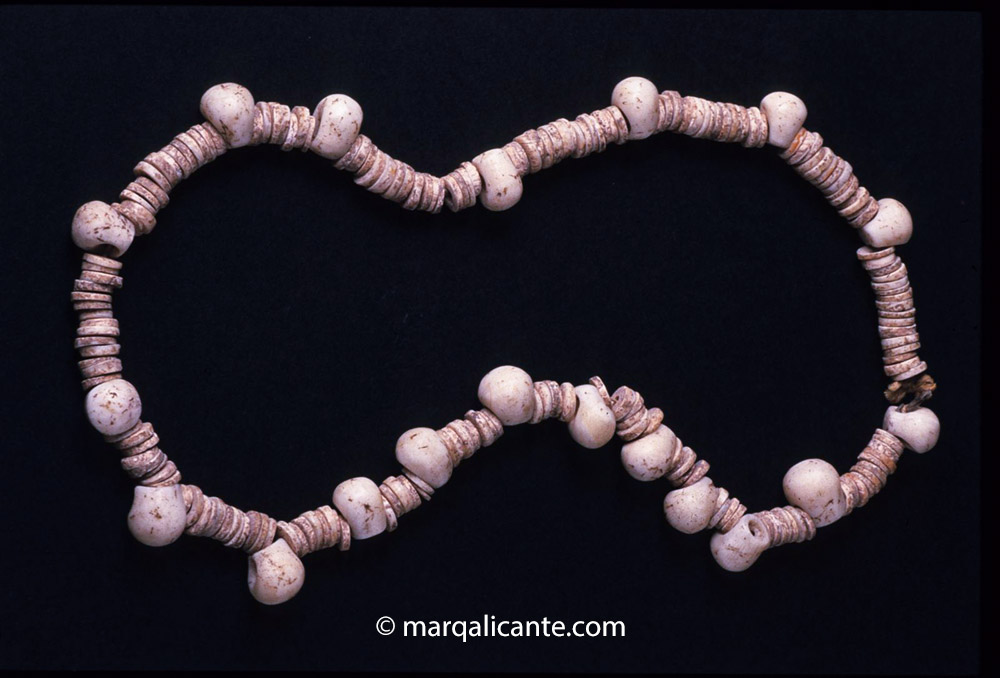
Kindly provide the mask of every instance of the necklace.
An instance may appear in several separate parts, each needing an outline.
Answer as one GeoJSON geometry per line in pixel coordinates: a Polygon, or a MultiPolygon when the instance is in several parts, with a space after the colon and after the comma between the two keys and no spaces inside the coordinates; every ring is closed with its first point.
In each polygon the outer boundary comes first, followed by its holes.
{"type": "Polygon", "coordinates": [[[729,571],[745,571],[769,548],[813,539],[817,527],[828,525],[869,502],[895,470],[904,449],[925,453],[937,443],[940,427],[936,415],[924,405],[937,387],[920,357],[913,296],[906,267],[894,249],[910,240],[913,222],[904,205],[890,198],[876,200],[859,182],[850,164],[831,150],[820,135],[804,128],[806,105],[792,94],[775,91],[751,108],[658,90],[649,80],[631,76],[614,87],[611,106],[528,130],[503,147],[487,150],[443,177],[431,176],[387,155],[361,133],[361,106],[347,95],[326,96],[313,110],[254,100],[249,90],[232,82],[211,87],[200,100],[205,119],[140,161],[117,203],[89,202],[78,208],[72,223],[72,240],[85,251],[71,297],[79,318],[76,341],[87,415],[92,425],[122,453],[122,467],[137,483],[127,525],[138,541],[151,546],[169,545],[183,534],[209,537],[249,554],[248,586],[252,595],[265,605],[286,602],[301,589],[305,574],[301,556],[333,546],[346,551],[352,542],[396,530],[399,518],[432,498],[462,461],[497,441],[507,426],[557,419],[567,424],[571,437],[585,448],[600,448],[619,436],[624,469],[640,482],[665,478],[676,488],[666,494],[662,508],[669,525],[687,534],[713,529],[710,545],[715,561],[729,571]],[[488,210],[506,210],[522,197],[522,178],[571,157],[578,158],[665,131],[758,149],[769,144],[857,230],[864,244],[856,253],[875,293],[884,372],[892,380],[884,394],[891,405],[854,465],[843,475],[822,459],[809,459],[793,465],[782,480],[788,505],[754,513],[707,475],[710,466],[663,423],[664,414],[627,385],[610,392],[598,376],[583,385],[534,379],[515,366],[499,366],[481,379],[477,395],[482,406],[438,429],[414,428],[399,436],[395,451],[402,470],[378,483],[363,477],[347,479],[334,489],[332,501],[286,522],[253,510],[243,511],[182,481],[178,467],[162,451],[152,425],[141,420],[142,405],[136,388],[122,377],[118,322],[112,314],[112,296],[123,283],[120,259],[136,236],[150,233],[176,184],[230,149],[267,143],[316,153],[354,175],[355,183],[407,209],[439,213],[444,205],[454,212],[480,203],[488,210]]]}

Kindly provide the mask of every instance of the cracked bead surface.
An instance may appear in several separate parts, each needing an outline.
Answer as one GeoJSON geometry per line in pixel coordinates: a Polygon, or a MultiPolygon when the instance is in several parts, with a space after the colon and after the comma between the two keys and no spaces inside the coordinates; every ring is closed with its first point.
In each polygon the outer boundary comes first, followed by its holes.
{"type": "Polygon", "coordinates": [[[622,446],[621,457],[623,465],[630,476],[641,481],[652,481],[664,476],[668,472],[673,452],[678,438],[671,429],[661,424],[655,431],[622,446]]]}
{"type": "Polygon", "coordinates": [[[589,384],[575,387],[578,403],[576,414],[568,424],[570,435],[577,443],[586,448],[593,449],[599,448],[606,444],[613,438],[616,428],[616,422],[612,410],[608,407],[597,388],[589,384]]]}
{"type": "Polygon", "coordinates": [[[202,114],[222,136],[230,147],[235,148],[250,144],[253,132],[255,103],[252,95],[248,89],[236,83],[224,83],[213,86],[204,93],[201,99],[200,108],[202,114]]]}
{"type": "Polygon", "coordinates": [[[933,411],[925,407],[919,407],[910,412],[902,412],[897,406],[890,406],[886,411],[884,418],[883,428],[904,442],[906,447],[918,453],[925,453],[933,448],[937,443],[940,432],[940,421],[933,411]]]}
{"type": "Polygon", "coordinates": [[[516,204],[520,200],[523,190],[522,180],[515,166],[506,153],[500,149],[492,149],[474,157],[471,161],[482,178],[482,189],[478,199],[486,209],[493,211],[500,211],[508,209],[516,204]]]}
{"type": "Polygon", "coordinates": [[[792,466],[786,473],[783,480],[783,488],[785,496],[789,503],[807,512],[813,519],[817,527],[829,525],[845,515],[847,508],[847,501],[841,485],[840,475],[834,466],[822,459],[807,459],[792,466]]]}
{"type": "Polygon", "coordinates": [[[318,103],[313,114],[316,120],[315,132],[309,148],[322,157],[334,160],[339,159],[345,155],[359,135],[363,119],[363,112],[359,103],[349,96],[342,94],[334,94],[326,97],[318,103]]]}
{"type": "Polygon", "coordinates": [[[447,447],[434,429],[421,427],[408,430],[401,435],[397,441],[395,452],[397,460],[402,466],[436,489],[446,484],[451,476],[453,467],[447,447]]]}
{"type": "Polygon", "coordinates": [[[763,98],[759,107],[766,117],[768,126],[768,143],[783,149],[789,146],[802,127],[807,117],[807,110],[805,104],[798,96],[785,92],[772,92],[763,98]]]}
{"type": "Polygon", "coordinates": [[[87,393],[85,401],[87,415],[90,422],[100,433],[111,436],[123,433],[135,425],[141,416],[141,401],[135,387],[129,382],[123,379],[114,379],[97,385],[87,393]]]}
{"type": "Polygon", "coordinates": [[[635,140],[647,138],[656,131],[659,119],[659,109],[658,92],[655,84],[646,78],[638,77],[630,77],[622,80],[614,88],[612,94],[612,104],[618,107],[629,122],[629,130],[628,139],[635,140]]]}
{"type": "Polygon", "coordinates": [[[878,201],[879,210],[872,220],[860,229],[860,236],[863,242],[870,247],[878,249],[905,244],[910,240],[913,230],[912,218],[906,207],[897,200],[890,198],[884,198],[878,201]]]}
{"type": "Polygon", "coordinates": [[[710,548],[713,556],[718,564],[728,571],[737,572],[747,570],[770,545],[769,537],[763,527],[757,522],[753,516],[745,515],[740,520],[732,529],[725,533],[717,533],[712,536],[710,543],[710,548]]]}
{"type": "Polygon", "coordinates": [[[274,605],[288,601],[298,593],[304,582],[305,572],[303,563],[284,540],[279,538],[269,546],[250,556],[248,562],[248,586],[252,595],[257,601],[267,605],[274,605]]]}
{"type": "Polygon", "coordinates": [[[352,539],[365,539],[382,533],[387,528],[387,518],[379,488],[372,480],[364,477],[357,477],[342,482],[334,490],[332,502],[350,526],[352,539]]]}
{"type": "Polygon", "coordinates": [[[508,365],[495,368],[483,377],[478,388],[478,400],[495,415],[504,426],[521,424],[529,421],[534,413],[535,399],[533,382],[529,374],[520,368],[508,365]]]}
{"type": "Polygon", "coordinates": [[[134,225],[108,204],[100,201],[91,201],[78,208],[72,222],[72,239],[77,246],[86,251],[117,257],[121,256],[129,248],[135,235],[134,225]]]}
{"type": "Polygon", "coordinates": [[[711,479],[706,476],[689,486],[671,491],[666,495],[663,505],[665,516],[668,523],[678,531],[688,534],[692,534],[707,528],[717,509],[716,504],[720,491],[713,483],[711,479]]]}
{"type": "Polygon", "coordinates": [[[182,535],[186,526],[187,514],[184,502],[182,488],[179,484],[157,487],[135,486],[134,497],[127,521],[130,532],[139,542],[151,546],[162,546],[172,543],[182,535]]]}

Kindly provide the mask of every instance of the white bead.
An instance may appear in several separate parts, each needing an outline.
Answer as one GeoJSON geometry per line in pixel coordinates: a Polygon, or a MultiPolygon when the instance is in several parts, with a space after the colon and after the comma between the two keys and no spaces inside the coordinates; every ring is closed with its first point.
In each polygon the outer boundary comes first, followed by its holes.
{"type": "Polygon", "coordinates": [[[402,466],[436,489],[446,484],[452,473],[452,464],[447,448],[434,429],[427,428],[414,428],[403,433],[397,441],[395,452],[397,460],[402,466]]]}
{"type": "Polygon", "coordinates": [[[902,412],[895,406],[890,406],[885,413],[883,428],[903,441],[906,447],[918,453],[925,453],[934,447],[938,440],[940,432],[940,423],[938,418],[932,410],[922,406],[910,412],[902,412]]]}
{"type": "Polygon", "coordinates": [[[303,563],[283,539],[279,538],[269,546],[251,555],[248,562],[248,586],[254,598],[265,605],[275,605],[288,601],[298,593],[304,582],[305,573],[303,563]]]}
{"type": "Polygon", "coordinates": [[[336,160],[346,154],[360,133],[363,116],[362,108],[355,99],[343,94],[334,94],[326,97],[318,103],[313,114],[316,120],[315,132],[310,144],[311,150],[325,158],[336,160]]]}
{"type": "Polygon", "coordinates": [[[647,79],[640,77],[628,77],[617,84],[612,93],[612,104],[619,108],[629,123],[629,132],[628,139],[634,140],[647,138],[655,132],[658,124],[659,116],[659,94],[654,83],[647,79]]]}
{"type": "Polygon", "coordinates": [[[521,178],[514,164],[502,149],[491,149],[473,158],[472,163],[480,173],[483,185],[479,198],[482,205],[487,209],[493,211],[501,211],[510,208],[521,199],[523,188],[521,178]]]}
{"type": "Polygon", "coordinates": [[[377,485],[366,477],[357,477],[342,482],[335,489],[332,502],[351,527],[351,539],[365,539],[381,533],[387,528],[387,518],[383,505],[382,496],[377,485]]]}
{"type": "Polygon", "coordinates": [[[141,401],[137,391],[131,383],[123,379],[115,379],[97,385],[87,393],[85,400],[86,413],[91,424],[103,435],[118,435],[128,430],[138,422],[141,414],[141,401]]]}
{"type": "Polygon", "coordinates": [[[785,92],[772,92],[763,98],[760,104],[760,109],[766,118],[768,126],[768,143],[783,149],[788,147],[802,127],[807,117],[807,110],[803,101],[795,95],[785,92]]]}
{"type": "Polygon", "coordinates": [[[615,432],[615,418],[613,413],[604,401],[596,387],[588,384],[575,387],[578,403],[576,413],[568,425],[571,437],[582,446],[589,449],[595,449],[603,446],[611,440],[615,432]]]}
{"type": "Polygon", "coordinates": [[[75,213],[72,224],[72,238],[75,244],[83,250],[116,257],[121,256],[129,247],[135,235],[134,225],[109,205],[100,201],[91,201],[81,206],[75,213]]]}
{"type": "Polygon", "coordinates": [[[744,515],[732,529],[725,533],[715,533],[710,540],[711,551],[718,564],[728,571],[738,572],[748,569],[768,547],[769,540],[763,528],[752,515],[744,515]]]}
{"type": "Polygon", "coordinates": [[[502,424],[506,426],[525,423],[533,417],[535,404],[533,382],[527,372],[515,366],[501,366],[492,370],[483,377],[478,387],[478,398],[483,405],[496,415],[502,424]]]}
{"type": "Polygon", "coordinates": [[[164,546],[177,540],[185,531],[187,515],[181,485],[176,484],[162,487],[135,486],[134,497],[127,521],[130,532],[139,542],[151,546],[164,546]]]}
{"type": "Polygon", "coordinates": [[[692,534],[707,528],[716,510],[716,503],[720,490],[715,486],[710,478],[706,476],[689,486],[669,492],[665,497],[663,506],[666,519],[669,524],[679,531],[688,534],[692,534]]]}
{"type": "Polygon", "coordinates": [[[878,201],[879,211],[873,219],[860,229],[860,236],[863,242],[870,247],[878,249],[905,244],[910,240],[913,230],[912,218],[906,207],[897,200],[890,198],[883,198],[878,201]]]}
{"type": "Polygon", "coordinates": [[[248,89],[236,83],[223,83],[211,87],[203,94],[200,104],[201,113],[224,138],[229,146],[233,148],[245,146],[250,143],[253,134],[255,102],[252,95],[248,89]]]}
{"type": "Polygon", "coordinates": [[[817,527],[829,525],[845,515],[847,510],[846,498],[840,483],[840,475],[834,466],[822,459],[807,459],[792,466],[786,473],[783,480],[784,495],[790,504],[803,510],[812,517],[817,527]]]}
{"type": "Polygon", "coordinates": [[[621,458],[623,465],[630,476],[641,481],[650,481],[658,479],[668,472],[668,466],[677,441],[676,435],[667,427],[661,424],[655,431],[651,433],[626,444],[622,447],[621,458]]]}

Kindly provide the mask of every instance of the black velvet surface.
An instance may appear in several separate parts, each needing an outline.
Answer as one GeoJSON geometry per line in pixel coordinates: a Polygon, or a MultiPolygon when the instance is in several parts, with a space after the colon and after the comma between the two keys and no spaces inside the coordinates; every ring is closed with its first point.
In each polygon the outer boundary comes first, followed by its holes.
{"type": "MultiPolygon", "coordinates": [[[[982,29],[975,13],[265,8],[7,7],[0,10],[4,370],[0,665],[6,668],[218,668],[497,671],[964,673],[979,667],[982,29]],[[532,127],[607,106],[614,83],[631,74],[649,77],[660,88],[750,106],[774,89],[795,92],[809,105],[808,125],[849,162],[874,196],[900,199],[914,216],[915,236],[901,251],[914,287],[924,359],[941,388],[930,404],[943,423],[940,444],[927,455],[906,452],[883,494],[805,543],[769,551],[745,574],[726,573],[713,562],[706,534],[680,535],[662,519],[667,482],[638,483],[622,470],[617,441],[598,451],[577,447],[559,421],[515,427],[457,468],[450,482],[388,535],[305,557],[305,588],[288,605],[264,608],[247,593],[245,556],[210,540],[187,537],[161,550],[138,545],[125,528],[133,485],[83,413],[69,295],[80,257],[69,236],[74,210],[88,200],[114,201],[139,160],[200,120],[198,98],[213,83],[239,81],[260,99],[312,107],[327,93],[346,92],[364,106],[363,131],[381,148],[421,170],[439,175],[532,127]],[[501,620],[621,620],[627,635],[616,638],[402,638],[403,620],[478,620],[486,614],[501,620]],[[397,620],[397,633],[382,638],[374,624],[384,614],[397,620]]],[[[379,481],[396,471],[394,441],[411,426],[440,427],[475,406],[479,378],[497,364],[516,364],[538,379],[630,385],[666,412],[666,423],[711,466],[710,476],[756,511],[784,504],[781,477],[798,460],[821,456],[846,472],[881,420],[886,406],[872,291],[854,252],[861,243],[851,227],[770,148],[748,149],[664,133],[527,176],[521,202],[507,212],[411,213],[362,189],[321,157],[269,147],[233,150],[180,184],[150,235],[137,239],[123,258],[125,286],[115,296],[126,374],[184,480],[241,507],[288,519],[328,501],[337,482],[360,474],[379,481]]]]}

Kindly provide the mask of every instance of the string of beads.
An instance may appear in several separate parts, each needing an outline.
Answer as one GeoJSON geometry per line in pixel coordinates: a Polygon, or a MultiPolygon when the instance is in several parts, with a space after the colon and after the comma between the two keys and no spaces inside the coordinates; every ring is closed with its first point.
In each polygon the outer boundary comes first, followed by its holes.
{"type": "Polygon", "coordinates": [[[183,534],[208,537],[249,554],[248,587],[255,598],[266,605],[288,601],[303,587],[303,556],[325,548],[350,549],[351,543],[398,529],[399,519],[429,500],[448,481],[459,464],[500,439],[505,427],[554,419],[566,424],[571,438],[587,449],[604,448],[616,435],[622,442],[620,458],[627,474],[644,483],[664,478],[673,486],[663,501],[667,523],[685,534],[711,529],[710,549],[719,565],[730,571],[746,570],[766,549],[813,539],[817,531],[868,503],[885,485],[906,448],[922,454],[936,445],[940,427],[935,414],[923,405],[937,387],[920,357],[912,290],[906,267],[894,249],[910,240],[913,222],[904,205],[888,197],[877,201],[859,182],[850,164],[827,147],[819,134],[805,129],[806,107],[797,96],[776,91],[751,108],[658,90],[648,79],[633,77],[617,83],[610,106],[527,130],[502,147],[486,150],[442,177],[423,173],[385,153],[361,132],[361,105],[343,93],[327,96],[314,108],[255,101],[247,89],[231,82],[211,87],[200,100],[205,119],[139,162],[118,203],[87,202],[73,218],[72,240],[85,251],[70,299],[79,317],[76,341],[88,420],[122,455],[122,468],[137,482],[127,523],[136,540],[155,547],[171,543],[183,534]],[[112,313],[113,294],[123,285],[121,258],[136,237],[150,233],[176,184],[230,149],[267,143],[316,153],[353,175],[356,184],[411,211],[461,210],[479,203],[489,210],[509,209],[522,197],[522,179],[571,157],[578,158],[665,131],[753,148],[773,145],[797,173],[819,189],[866,244],[856,252],[875,293],[884,372],[892,380],[885,394],[891,405],[855,464],[843,475],[822,459],[807,459],[791,467],[782,481],[787,505],[754,513],[706,474],[711,468],[665,424],[662,409],[647,406],[640,392],[623,385],[611,393],[596,375],[585,384],[532,379],[526,371],[510,365],[493,369],[481,379],[477,393],[481,406],[437,429],[420,427],[402,433],[394,451],[402,470],[378,484],[365,477],[350,478],[336,486],[331,501],[288,521],[234,507],[193,485],[181,484],[181,472],[162,450],[152,425],[141,420],[142,406],[136,387],[123,378],[119,323],[112,313]]]}

